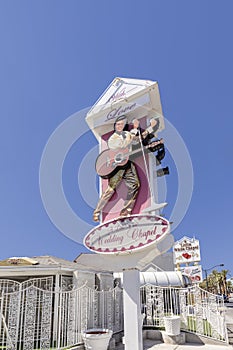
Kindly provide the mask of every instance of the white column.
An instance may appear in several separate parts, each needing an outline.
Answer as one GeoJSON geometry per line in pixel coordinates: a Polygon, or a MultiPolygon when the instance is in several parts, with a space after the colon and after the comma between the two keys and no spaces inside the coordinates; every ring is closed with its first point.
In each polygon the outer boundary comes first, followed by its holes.
{"type": "Polygon", "coordinates": [[[142,333],[142,321],[140,301],[140,272],[135,268],[133,269],[128,269],[123,271],[123,288],[124,310],[124,326],[125,346],[125,350],[143,350],[142,333]]]}

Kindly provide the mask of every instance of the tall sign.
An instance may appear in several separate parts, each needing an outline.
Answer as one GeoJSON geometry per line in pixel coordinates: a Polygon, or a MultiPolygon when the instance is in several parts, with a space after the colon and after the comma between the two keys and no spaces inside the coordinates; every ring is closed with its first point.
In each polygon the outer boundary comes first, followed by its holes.
{"type": "Polygon", "coordinates": [[[199,240],[193,238],[183,237],[182,239],[174,243],[173,250],[174,263],[175,265],[180,264],[184,264],[197,262],[201,261],[199,240]]]}
{"type": "Polygon", "coordinates": [[[138,266],[142,266],[149,259],[153,260],[154,257],[171,248],[171,241],[169,236],[170,226],[169,221],[158,215],[159,210],[167,203],[157,203],[157,188],[156,177],[163,173],[163,167],[157,175],[156,167],[160,166],[165,154],[163,140],[157,140],[157,132],[164,130],[164,119],[162,113],[159,91],[157,82],[146,80],[119,78],[115,78],[109,86],[87,114],[86,121],[99,143],[100,154],[96,161],[96,171],[100,178],[100,197],[93,213],[93,220],[100,223],[87,234],[84,239],[84,245],[91,251],[99,254],[102,261],[114,261],[116,268],[121,264],[123,270],[124,286],[124,306],[125,350],[143,350],[142,339],[141,310],[140,299],[140,283],[138,266]],[[131,156],[139,151],[139,155],[136,160],[131,156]],[[148,153],[143,149],[150,148],[148,153]],[[156,144],[151,144],[153,138],[156,144]]]}
{"type": "Polygon", "coordinates": [[[189,277],[192,281],[198,283],[202,281],[202,268],[199,264],[201,259],[200,248],[199,240],[193,238],[189,238],[185,236],[180,240],[174,243],[173,248],[173,255],[174,263],[176,267],[176,270],[178,270],[189,277]]]}

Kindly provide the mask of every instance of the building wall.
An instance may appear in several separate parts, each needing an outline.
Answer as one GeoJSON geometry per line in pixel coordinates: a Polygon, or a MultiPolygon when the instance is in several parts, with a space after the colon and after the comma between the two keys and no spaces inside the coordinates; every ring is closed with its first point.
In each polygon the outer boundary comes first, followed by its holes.
{"type": "Polygon", "coordinates": [[[155,258],[152,262],[152,263],[147,266],[143,271],[154,271],[153,265],[156,265],[160,269],[164,271],[174,271],[175,269],[174,263],[173,260],[173,256],[172,252],[166,252],[168,253],[163,253],[163,254],[155,258]]]}
{"type": "Polygon", "coordinates": [[[77,270],[73,272],[73,281],[74,289],[78,288],[82,286],[86,283],[88,287],[94,288],[95,286],[95,273],[93,272],[83,271],[79,271],[77,270]]]}
{"type": "Polygon", "coordinates": [[[96,285],[98,286],[98,290],[108,290],[113,288],[114,286],[114,281],[113,274],[111,273],[97,273],[96,276],[96,285]]]}

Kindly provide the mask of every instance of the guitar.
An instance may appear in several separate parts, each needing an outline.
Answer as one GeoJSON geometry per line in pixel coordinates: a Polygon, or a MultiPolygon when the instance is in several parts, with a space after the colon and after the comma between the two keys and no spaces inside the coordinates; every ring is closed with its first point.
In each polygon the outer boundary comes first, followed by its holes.
{"type": "MultiPolygon", "coordinates": [[[[130,152],[128,148],[116,149],[117,150],[107,149],[100,153],[96,160],[95,167],[97,174],[101,177],[105,179],[107,179],[114,175],[119,169],[119,168],[123,167],[123,168],[127,166],[127,163],[130,157],[137,153],[138,153],[142,152],[141,147],[130,152]]],[[[162,143],[163,145],[163,139],[160,139],[160,140],[152,142],[146,146],[144,146],[145,151],[146,150],[150,150],[150,148],[154,148],[153,152],[154,151],[157,150],[162,143]]]]}

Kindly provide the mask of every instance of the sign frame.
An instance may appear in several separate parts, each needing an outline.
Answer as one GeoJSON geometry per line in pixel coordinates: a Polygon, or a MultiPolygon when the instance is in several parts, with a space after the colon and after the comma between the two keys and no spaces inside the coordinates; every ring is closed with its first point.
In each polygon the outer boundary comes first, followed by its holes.
{"type": "Polygon", "coordinates": [[[170,224],[168,220],[161,216],[148,214],[136,214],[129,217],[122,217],[107,221],[93,228],[84,238],[83,242],[85,247],[93,252],[101,254],[115,254],[113,255],[125,254],[139,251],[151,246],[163,240],[170,231],[170,224]],[[113,244],[117,241],[116,245],[113,244]]]}

